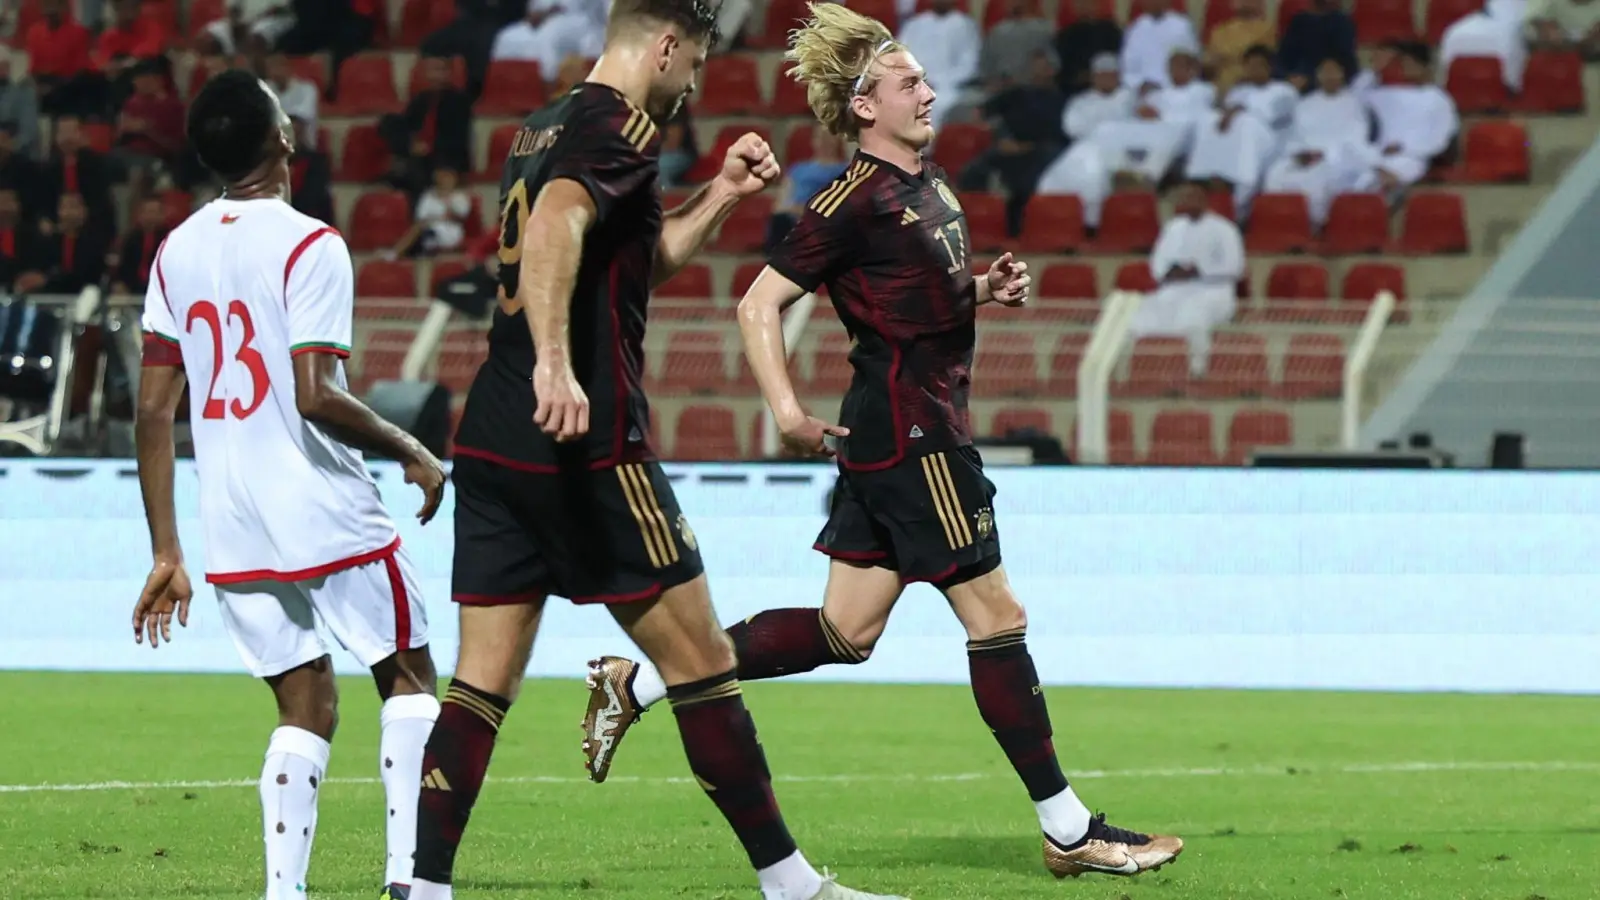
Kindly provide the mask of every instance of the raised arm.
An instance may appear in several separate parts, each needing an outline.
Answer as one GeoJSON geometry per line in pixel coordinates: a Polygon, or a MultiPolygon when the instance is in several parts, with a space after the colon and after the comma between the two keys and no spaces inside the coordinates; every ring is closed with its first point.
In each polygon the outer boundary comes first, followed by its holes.
{"type": "Polygon", "coordinates": [[[781,170],[767,142],[752,131],[744,135],[727,151],[721,173],[683,204],[665,214],[652,279],[655,286],[665,282],[687,264],[743,197],[756,193],[780,178],[781,170]]]}

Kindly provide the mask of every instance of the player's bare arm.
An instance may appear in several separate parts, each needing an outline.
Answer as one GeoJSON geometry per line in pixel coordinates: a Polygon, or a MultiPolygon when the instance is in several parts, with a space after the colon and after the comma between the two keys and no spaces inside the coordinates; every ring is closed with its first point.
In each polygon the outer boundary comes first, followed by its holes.
{"type": "Polygon", "coordinates": [[[1027,273],[1027,263],[1014,258],[1008,251],[993,263],[984,277],[975,281],[977,293],[976,304],[981,305],[992,301],[1010,307],[1020,307],[1026,305],[1031,278],[1027,273]]]}
{"type": "Polygon", "coordinates": [[[738,316],[745,353],[765,399],[781,432],[785,448],[792,453],[808,456],[832,456],[834,451],[826,445],[826,436],[847,436],[848,429],[824,422],[808,414],[801,404],[789,375],[782,328],[782,312],[805,293],[804,289],[768,266],[760,274],[739,303],[738,316]]]}
{"type": "Polygon", "coordinates": [[[185,569],[177,530],[174,497],[174,426],[176,411],[187,382],[182,366],[147,363],[141,373],[135,433],[138,474],[151,541],[154,563],[134,610],[132,623],[136,642],[147,640],[152,648],[171,640],[170,625],[175,612],[180,625],[186,627],[192,588],[185,569]]]}
{"type": "Polygon", "coordinates": [[[662,284],[689,262],[742,198],[760,191],[780,178],[781,170],[770,147],[764,139],[752,132],[744,135],[727,151],[721,173],[683,204],[665,214],[652,277],[654,285],[662,284]]]}
{"type": "Polygon", "coordinates": [[[542,188],[518,237],[523,244],[515,304],[523,310],[534,341],[536,360],[533,378],[536,403],[534,423],[561,443],[586,435],[589,428],[589,401],[571,365],[569,322],[572,294],[580,265],[585,235],[598,218],[594,199],[580,183],[569,179],[554,179],[542,188]]]}
{"type": "Polygon", "coordinates": [[[413,436],[378,415],[339,384],[338,357],[331,353],[300,353],[294,357],[295,401],[300,415],[335,439],[357,449],[399,461],[403,464],[406,481],[419,486],[424,493],[424,502],[416,517],[425,525],[434,517],[442,500],[445,478],[441,462],[413,436]]]}

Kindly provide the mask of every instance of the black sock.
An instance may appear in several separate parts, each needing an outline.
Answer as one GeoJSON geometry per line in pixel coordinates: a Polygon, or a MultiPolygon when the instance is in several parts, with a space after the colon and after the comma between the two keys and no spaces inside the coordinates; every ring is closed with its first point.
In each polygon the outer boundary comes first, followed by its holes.
{"type": "Polygon", "coordinates": [[[418,832],[413,877],[438,884],[451,884],[456,853],[485,777],[500,726],[511,701],[453,679],[442,702],[440,713],[425,749],[418,813],[418,832]]]}
{"type": "Polygon", "coordinates": [[[1031,799],[1038,801],[1054,796],[1069,787],[1055,754],[1048,710],[1035,667],[1026,646],[1024,630],[1019,629],[968,643],[971,686],[981,715],[1027,788],[1031,799]]]}

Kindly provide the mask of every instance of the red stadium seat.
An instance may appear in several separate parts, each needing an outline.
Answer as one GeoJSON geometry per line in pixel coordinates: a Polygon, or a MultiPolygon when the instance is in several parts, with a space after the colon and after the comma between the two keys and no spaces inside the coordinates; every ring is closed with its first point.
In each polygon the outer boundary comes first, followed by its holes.
{"type": "Polygon", "coordinates": [[[784,146],[784,151],[781,161],[783,165],[790,166],[813,158],[812,148],[814,128],[821,126],[805,125],[798,125],[792,127],[784,146]]]}
{"type": "Polygon", "coordinates": [[[1076,398],[1078,389],[1078,370],[1089,339],[1089,333],[1080,331],[1064,332],[1058,340],[1051,360],[1049,380],[1046,386],[1046,392],[1048,396],[1060,398],[1076,398]]]}
{"type": "Polygon", "coordinates": [[[1158,466],[1207,466],[1216,464],[1211,413],[1204,410],[1167,409],[1158,412],[1152,421],[1149,447],[1143,463],[1158,466]]]}
{"type": "Polygon", "coordinates": [[[368,329],[363,339],[358,340],[357,353],[353,356],[354,368],[357,374],[351,380],[352,391],[362,397],[377,380],[395,380],[399,378],[405,357],[415,339],[416,333],[413,329],[368,329]]]}
{"type": "Polygon", "coordinates": [[[1009,241],[1006,227],[1005,200],[997,194],[964,192],[958,195],[958,200],[965,214],[971,245],[966,251],[970,254],[974,252],[984,253],[1000,251],[1009,241]]]}
{"type": "Polygon", "coordinates": [[[1293,17],[1301,12],[1309,12],[1311,7],[1310,0],[1280,0],[1277,7],[1277,32],[1280,37],[1285,33],[1293,17]]]}
{"type": "Polygon", "coordinates": [[[1239,333],[1223,333],[1215,336],[1208,360],[1206,373],[1203,379],[1190,385],[1190,395],[1210,399],[1228,399],[1242,397],[1259,397],[1266,393],[1269,383],[1265,338],[1259,334],[1239,333]]]}
{"type": "Polygon", "coordinates": [[[851,343],[849,336],[842,331],[835,330],[823,333],[818,340],[812,356],[810,377],[807,383],[807,394],[814,396],[837,396],[843,394],[851,382],[854,373],[848,359],[851,343]]]}
{"type": "Polygon", "coordinates": [[[732,212],[722,225],[719,234],[710,246],[711,250],[727,253],[756,253],[762,250],[765,241],[767,226],[773,212],[773,202],[770,196],[761,194],[746,198],[733,208],[732,212]]]}
{"type": "MultiPolygon", "coordinates": [[[[716,176],[721,170],[726,154],[733,145],[747,133],[753,132],[758,134],[770,144],[772,139],[770,129],[755,123],[729,125],[720,129],[717,133],[712,147],[701,155],[685,176],[685,180],[691,183],[705,182],[716,176]]],[[[674,204],[666,204],[669,210],[674,204]]]]}
{"type": "Polygon", "coordinates": [[[740,54],[717,55],[708,59],[699,81],[702,90],[695,96],[694,113],[703,116],[739,116],[764,113],[766,104],[761,94],[759,73],[754,56],[740,54]]]}
{"type": "Polygon", "coordinates": [[[757,49],[780,50],[786,48],[789,31],[795,29],[808,14],[806,0],[774,0],[766,6],[763,28],[760,33],[752,37],[751,45],[757,49]]]}
{"type": "Polygon", "coordinates": [[[1345,303],[1370,303],[1380,291],[1388,290],[1402,302],[1406,297],[1405,272],[1399,265],[1371,262],[1354,265],[1345,273],[1340,294],[1345,303]]]}
{"type": "Polygon", "coordinates": [[[371,323],[422,322],[426,317],[429,307],[424,301],[416,297],[406,298],[385,298],[363,297],[358,295],[354,302],[354,317],[357,323],[366,324],[371,323]]]}
{"type": "Polygon", "coordinates": [[[336,101],[323,107],[323,116],[373,116],[400,111],[402,104],[396,91],[395,77],[391,57],[385,53],[365,53],[345,59],[340,68],[336,101]]]}
{"type": "Polygon", "coordinates": [[[702,394],[718,394],[729,386],[722,333],[714,331],[678,330],[669,335],[658,384],[666,391],[702,394]]]}
{"type": "Polygon", "coordinates": [[[1486,121],[1472,124],[1468,129],[1464,143],[1465,168],[1469,179],[1478,182],[1527,182],[1530,175],[1529,145],[1527,133],[1519,123],[1500,121],[1486,121]]]}
{"type": "Polygon", "coordinates": [[[478,116],[493,117],[521,117],[542,106],[545,100],[545,82],[539,65],[536,61],[514,60],[494,60],[489,63],[483,90],[474,107],[474,111],[478,116]]]}
{"type": "Polygon", "coordinates": [[[364,183],[376,182],[389,172],[391,165],[391,154],[389,148],[375,125],[367,124],[352,125],[346,132],[338,176],[340,180],[364,183]]]}
{"type": "Polygon", "coordinates": [[[1283,253],[1304,251],[1312,245],[1310,213],[1306,198],[1303,194],[1268,194],[1259,195],[1254,202],[1245,236],[1246,249],[1253,253],[1283,253]]]}
{"type": "Polygon", "coordinates": [[[403,47],[416,47],[428,36],[442,29],[453,21],[456,13],[454,0],[407,0],[402,8],[399,32],[394,39],[397,45],[403,47]]]}
{"type": "Polygon", "coordinates": [[[978,342],[972,374],[972,388],[974,395],[982,397],[1029,397],[1037,393],[1040,385],[1033,333],[985,331],[978,342]]]}
{"type": "Polygon", "coordinates": [[[1583,78],[1584,64],[1582,57],[1577,52],[1534,52],[1530,57],[1525,71],[1522,90],[1518,108],[1528,112],[1561,113],[1582,113],[1586,108],[1586,96],[1583,78]]]}
{"type": "Polygon", "coordinates": [[[671,298],[704,298],[709,299],[712,295],[712,280],[710,268],[706,264],[692,263],[682,267],[669,279],[653,290],[653,296],[671,298]]]}
{"type": "Polygon", "coordinates": [[[472,174],[471,180],[481,183],[498,183],[503,175],[504,163],[508,158],[520,125],[508,123],[496,127],[490,134],[486,160],[480,168],[472,174]]]}
{"type": "Polygon", "coordinates": [[[1279,263],[1269,271],[1266,287],[1266,307],[1261,316],[1267,321],[1277,322],[1314,320],[1324,313],[1331,294],[1328,270],[1321,263],[1279,263]]]}
{"type": "MultiPolygon", "coordinates": [[[[1137,459],[1133,419],[1130,411],[1119,409],[1113,409],[1108,412],[1107,421],[1108,465],[1133,465],[1137,459]]],[[[1077,422],[1074,421],[1069,442],[1075,461],[1078,453],[1077,438],[1077,422]]]]}
{"type": "Polygon", "coordinates": [[[1100,296],[1095,268],[1089,265],[1078,263],[1059,263],[1050,265],[1038,274],[1032,302],[1035,317],[1048,321],[1071,321],[1088,324],[1098,317],[1100,296]]]}
{"type": "Polygon", "coordinates": [[[1336,196],[1330,208],[1328,219],[1324,226],[1321,250],[1325,253],[1338,255],[1381,252],[1389,242],[1389,207],[1383,196],[1373,193],[1350,193],[1336,196]]]}
{"type": "Polygon", "coordinates": [[[956,180],[967,165],[989,147],[991,135],[988,129],[981,125],[956,123],[945,126],[936,138],[933,149],[933,161],[946,171],[952,181],[956,180]]]}
{"type": "Polygon", "coordinates": [[[736,304],[745,294],[766,266],[764,262],[747,262],[739,265],[734,272],[729,297],[730,301],[736,304]]]}
{"type": "Polygon", "coordinates": [[[1152,249],[1158,237],[1161,225],[1155,194],[1146,192],[1130,192],[1112,194],[1103,205],[1098,235],[1093,243],[1094,251],[1104,253],[1146,253],[1152,249]]]}
{"type": "MultiPolygon", "coordinates": [[[[210,23],[227,17],[226,0],[189,0],[187,22],[190,34],[195,34],[210,23]]],[[[36,13],[37,4],[24,2],[21,8],[23,15],[19,15],[16,33],[24,36],[31,22],[26,21],[26,14],[32,12],[36,13]]]]}
{"type": "Polygon", "coordinates": [[[1339,397],[1342,392],[1344,357],[1343,341],[1337,336],[1321,334],[1298,334],[1291,337],[1284,359],[1282,380],[1273,392],[1280,400],[1297,400],[1339,397]]]}
{"type": "Polygon", "coordinates": [[[1399,252],[1416,255],[1466,253],[1470,245],[1465,216],[1464,202],[1459,195],[1447,193],[1413,194],[1406,203],[1399,242],[1399,252]]]}
{"type": "Polygon", "coordinates": [[[776,116],[809,116],[811,111],[807,98],[807,88],[788,75],[781,67],[775,78],[771,111],[776,116]]]}
{"type": "Polygon", "coordinates": [[[1461,57],[1452,61],[1447,76],[1446,89],[1455,101],[1459,113],[1465,115],[1504,111],[1509,105],[1509,93],[1504,83],[1501,62],[1497,57],[1461,57]]]}
{"type": "Polygon", "coordinates": [[[1115,280],[1115,287],[1119,290],[1149,293],[1158,289],[1159,285],[1151,271],[1147,262],[1127,262],[1118,268],[1115,280]]]}
{"type": "Polygon", "coordinates": [[[322,58],[315,56],[298,56],[289,58],[291,70],[295,76],[312,82],[317,88],[319,95],[325,91],[328,84],[328,69],[322,58]]]}
{"type": "Polygon", "coordinates": [[[476,329],[466,332],[447,333],[440,349],[437,375],[439,382],[459,396],[466,393],[488,353],[487,330],[476,329]]]}
{"type": "Polygon", "coordinates": [[[1055,253],[1079,250],[1085,243],[1084,211],[1080,198],[1070,195],[1035,195],[1029,200],[1025,209],[1022,231],[1017,243],[1017,249],[1024,253],[1055,253]]]}
{"type": "Polygon", "coordinates": [[[1184,395],[1189,382],[1189,349],[1187,341],[1181,338],[1145,337],[1137,340],[1134,345],[1130,362],[1128,380],[1111,384],[1111,394],[1118,397],[1147,398],[1184,395]]]}
{"type": "Polygon", "coordinates": [[[1047,435],[1053,433],[1052,416],[1048,410],[1035,407],[1006,407],[997,411],[992,419],[988,432],[992,436],[1004,438],[1011,432],[1022,432],[1030,429],[1047,435]]]}
{"type": "Polygon", "coordinates": [[[416,283],[416,271],[411,261],[392,261],[372,260],[362,265],[357,276],[355,291],[358,296],[376,298],[416,298],[418,294],[416,283]]]}
{"type": "Polygon", "coordinates": [[[351,250],[359,252],[386,249],[394,246],[412,225],[410,206],[406,195],[399,191],[381,190],[367,193],[358,198],[351,214],[350,227],[346,236],[351,250]]]}
{"type": "Polygon", "coordinates": [[[1201,38],[1203,42],[1209,43],[1212,31],[1218,26],[1234,18],[1234,3],[1230,0],[1207,0],[1202,17],[1202,29],[1201,38]]]}
{"type": "Polygon", "coordinates": [[[895,0],[849,0],[848,7],[863,16],[877,20],[889,26],[892,32],[896,30],[899,17],[895,0]]]}
{"type": "Polygon", "coordinates": [[[1228,430],[1228,449],[1225,460],[1231,465],[1243,465],[1255,450],[1267,448],[1287,448],[1293,445],[1293,434],[1292,421],[1288,413],[1275,410],[1258,410],[1246,409],[1235,412],[1228,430]]]}
{"type": "Polygon", "coordinates": [[[728,407],[720,405],[691,405],[683,408],[678,415],[672,459],[695,461],[737,460],[741,457],[733,411],[728,407]]]}
{"type": "Polygon", "coordinates": [[[1235,205],[1233,192],[1225,190],[1218,191],[1208,191],[1207,196],[1208,209],[1225,218],[1237,222],[1237,212],[1235,205]]]}
{"type": "Polygon", "coordinates": [[[429,296],[437,296],[441,283],[449,279],[457,277],[467,272],[471,267],[470,263],[460,258],[440,258],[433,262],[429,278],[430,286],[429,296]]]}
{"type": "Polygon", "coordinates": [[[1352,7],[1352,15],[1356,26],[1359,44],[1373,44],[1396,40],[1410,40],[1416,38],[1416,31],[1412,0],[1361,0],[1352,7]]]}

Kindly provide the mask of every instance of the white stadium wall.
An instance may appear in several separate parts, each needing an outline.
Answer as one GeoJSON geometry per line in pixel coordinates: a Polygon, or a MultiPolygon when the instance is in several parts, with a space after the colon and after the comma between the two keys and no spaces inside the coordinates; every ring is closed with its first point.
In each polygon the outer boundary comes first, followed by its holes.
{"type": "MultiPolygon", "coordinates": [[[[996,516],[1013,585],[1030,610],[1030,645],[1045,683],[1078,685],[1568,692],[1600,692],[1600,474],[1553,473],[996,468],[996,516]]],[[[239,672],[208,587],[200,586],[188,628],[157,652],[133,643],[128,619],[150,560],[137,479],[129,462],[0,461],[0,669],[239,672]]],[[[729,623],[768,607],[818,604],[828,563],[811,548],[834,476],[830,468],[673,465],[679,499],[701,544],[720,616],[729,623]]],[[[836,680],[960,682],[968,677],[961,630],[935,591],[920,585],[907,592],[870,663],[810,676],[836,680]]],[[[448,598],[452,538],[450,494],[436,522],[420,528],[412,516],[419,497],[392,465],[373,467],[423,581],[440,668],[454,665],[455,611],[448,598]]],[[[631,649],[604,611],[552,601],[529,675],[576,677],[590,656],[631,649]]],[[[180,463],[178,497],[182,537],[197,580],[202,557],[193,469],[180,463]]],[[[341,671],[359,669],[336,649],[341,671]]]]}

